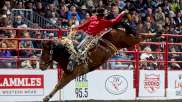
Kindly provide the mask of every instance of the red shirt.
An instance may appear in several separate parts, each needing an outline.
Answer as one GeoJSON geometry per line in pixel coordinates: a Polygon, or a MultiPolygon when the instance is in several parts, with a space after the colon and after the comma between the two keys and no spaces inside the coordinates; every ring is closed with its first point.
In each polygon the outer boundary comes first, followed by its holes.
{"type": "Polygon", "coordinates": [[[121,20],[125,13],[123,12],[121,12],[115,19],[109,20],[105,20],[103,17],[91,16],[89,20],[85,23],[81,25],[76,29],[81,30],[82,30],[90,35],[94,36],[98,35],[102,30],[103,32],[105,28],[107,28],[111,27],[115,24],[116,24],[121,20]]]}

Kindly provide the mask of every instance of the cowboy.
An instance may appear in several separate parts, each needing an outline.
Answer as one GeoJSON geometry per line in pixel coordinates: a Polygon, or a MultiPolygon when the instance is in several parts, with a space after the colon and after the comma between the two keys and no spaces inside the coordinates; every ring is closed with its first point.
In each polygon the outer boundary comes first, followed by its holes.
{"type": "MultiPolygon", "coordinates": [[[[103,8],[99,8],[98,10],[97,8],[97,15],[95,16],[91,16],[89,20],[82,24],[77,27],[74,28],[74,30],[81,30],[87,34],[88,35],[85,40],[87,41],[84,42],[88,42],[87,40],[92,41],[89,39],[94,39],[99,37],[102,31],[103,31],[107,28],[109,28],[116,24],[120,22],[125,15],[126,15],[127,11],[122,11],[116,18],[109,20],[104,19],[105,13],[104,15],[104,10],[103,8]]],[[[77,63],[77,61],[75,61],[77,55],[72,55],[70,58],[70,62],[68,64],[67,69],[71,71],[72,71],[77,63]]]]}

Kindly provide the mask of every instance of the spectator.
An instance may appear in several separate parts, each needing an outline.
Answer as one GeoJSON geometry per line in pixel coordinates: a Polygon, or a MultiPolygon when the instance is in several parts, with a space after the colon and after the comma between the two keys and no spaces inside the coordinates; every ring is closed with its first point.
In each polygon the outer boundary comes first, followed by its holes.
{"type": "Polygon", "coordinates": [[[34,56],[29,57],[35,60],[26,60],[22,62],[21,63],[21,68],[34,69],[39,69],[39,61],[35,59],[38,59],[37,56],[36,56],[32,55],[34,56]]]}
{"type": "Polygon", "coordinates": [[[134,10],[135,8],[133,4],[133,3],[130,2],[130,0],[126,0],[126,5],[124,9],[126,9],[130,11],[134,10]]]}
{"type": "Polygon", "coordinates": [[[47,18],[51,18],[53,13],[54,13],[57,18],[58,15],[55,4],[51,3],[48,5],[47,11],[46,9],[45,17],[47,18]]]}
{"type": "Polygon", "coordinates": [[[79,11],[80,19],[85,19],[85,17],[88,12],[87,7],[84,5],[82,5],[80,10],[79,11]]]}
{"type": "Polygon", "coordinates": [[[79,22],[76,15],[78,15],[76,13],[72,13],[72,16],[70,20],[68,21],[68,25],[72,28],[73,28],[79,25],[79,22]]]}
{"type": "MultiPolygon", "coordinates": [[[[1,42],[0,44],[0,48],[4,48],[3,50],[0,50],[0,57],[3,58],[12,58],[11,52],[9,50],[5,49],[6,48],[8,48],[6,43],[5,42],[1,42]]],[[[12,68],[12,63],[13,65],[12,61],[13,60],[0,60],[0,68],[12,68]]]]}
{"type": "Polygon", "coordinates": [[[51,24],[56,24],[58,20],[57,16],[56,18],[56,13],[54,12],[52,12],[52,14],[50,18],[48,19],[53,23],[51,24]]]}
{"type": "Polygon", "coordinates": [[[122,0],[117,0],[116,3],[117,3],[119,8],[122,9],[126,6],[126,3],[122,0]]]}
{"type": "Polygon", "coordinates": [[[128,58],[126,54],[127,53],[123,53],[121,52],[117,54],[112,57],[112,60],[116,60],[114,62],[110,62],[111,66],[111,69],[128,69],[129,66],[127,62],[116,61],[119,60],[128,60],[128,58]]]}
{"type": "Polygon", "coordinates": [[[22,26],[24,24],[23,21],[23,20],[21,16],[17,16],[16,15],[15,20],[13,23],[13,27],[17,28],[18,26],[22,26]]]}
{"type": "Polygon", "coordinates": [[[59,13],[61,14],[59,14],[60,20],[61,23],[63,28],[69,27],[68,26],[68,21],[67,17],[68,13],[68,7],[65,5],[63,5],[63,7],[62,5],[59,13]]]}
{"type": "MultiPolygon", "coordinates": [[[[20,43],[20,47],[23,48],[33,48],[33,46],[32,41],[28,40],[21,40],[20,43]]],[[[25,57],[29,57],[33,55],[35,53],[33,51],[29,50],[23,50],[21,51],[20,52],[20,56],[25,57]]],[[[21,37],[25,38],[30,39],[31,37],[29,33],[26,29],[26,26],[25,28],[21,26],[21,27],[25,29],[25,31],[24,29],[21,33],[21,37]]]]}
{"type": "Polygon", "coordinates": [[[94,9],[95,7],[93,0],[86,0],[86,5],[88,8],[89,9],[94,9]]]}
{"type": "Polygon", "coordinates": [[[1,57],[8,58],[12,57],[11,52],[6,49],[7,48],[8,48],[6,43],[5,42],[1,42],[0,44],[0,48],[6,48],[2,50],[1,49],[0,55],[1,57]]]}
{"type": "Polygon", "coordinates": [[[177,26],[180,26],[182,23],[182,16],[181,12],[177,12],[176,17],[174,19],[176,23],[177,26]]]}
{"type": "Polygon", "coordinates": [[[39,15],[44,16],[45,14],[45,9],[42,4],[41,2],[36,2],[36,8],[34,9],[39,15]]]}
{"type": "MultiPolygon", "coordinates": [[[[152,51],[150,46],[146,46],[148,47],[145,47],[143,51],[146,51],[140,55],[140,59],[144,61],[151,60],[155,59],[154,58],[153,55],[148,52],[151,52],[152,51]]],[[[153,68],[150,64],[150,62],[143,62],[142,64],[141,62],[142,69],[153,69],[153,68]]]]}
{"type": "Polygon", "coordinates": [[[143,23],[139,22],[136,28],[137,30],[137,32],[141,33],[145,33],[145,31],[143,23]]]}
{"type": "Polygon", "coordinates": [[[25,9],[33,9],[33,0],[29,0],[25,2],[25,9]]]}
{"type": "Polygon", "coordinates": [[[70,11],[68,11],[67,19],[70,20],[72,18],[72,14],[76,14],[76,18],[79,22],[80,20],[80,16],[78,14],[75,6],[71,6],[70,11]]]}
{"type": "Polygon", "coordinates": [[[155,14],[155,18],[157,25],[160,24],[163,26],[165,25],[165,15],[162,11],[161,7],[157,7],[159,8],[157,9],[155,14]]]}
{"type": "Polygon", "coordinates": [[[148,8],[147,11],[147,16],[145,16],[150,18],[150,22],[152,23],[156,22],[153,20],[155,20],[154,15],[154,13],[152,9],[150,8],[148,8]]]}
{"type": "Polygon", "coordinates": [[[170,7],[170,2],[169,4],[168,0],[164,0],[163,7],[164,13],[165,15],[169,15],[170,7]]]}
{"type": "Polygon", "coordinates": [[[23,2],[19,1],[18,1],[15,7],[17,9],[23,9],[24,7],[23,2]]]}
{"type": "Polygon", "coordinates": [[[7,14],[6,12],[7,16],[10,16],[11,12],[11,6],[10,1],[5,1],[5,5],[7,9],[7,14]]]}
{"type": "MultiPolygon", "coordinates": [[[[34,47],[35,48],[41,48],[41,41],[39,40],[34,40],[33,42],[32,40],[34,47]],[[35,43],[35,44],[34,45],[34,43],[35,43]]],[[[43,38],[40,31],[36,31],[34,34],[34,37],[33,38],[39,39],[43,38]]]]}

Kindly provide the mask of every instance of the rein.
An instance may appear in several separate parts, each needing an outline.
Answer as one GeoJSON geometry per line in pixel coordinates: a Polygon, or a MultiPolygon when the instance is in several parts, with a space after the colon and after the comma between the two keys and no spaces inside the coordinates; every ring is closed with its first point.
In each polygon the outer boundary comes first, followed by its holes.
{"type": "Polygon", "coordinates": [[[103,42],[110,48],[115,52],[119,51],[118,50],[116,46],[107,40],[105,39],[99,39],[103,42]]]}

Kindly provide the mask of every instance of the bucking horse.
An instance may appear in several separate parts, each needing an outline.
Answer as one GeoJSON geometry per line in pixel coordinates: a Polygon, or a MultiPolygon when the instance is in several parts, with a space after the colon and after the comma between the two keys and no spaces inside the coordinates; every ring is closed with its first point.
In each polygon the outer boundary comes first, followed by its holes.
{"type": "Polygon", "coordinates": [[[125,33],[125,31],[117,29],[113,29],[109,32],[108,32],[99,39],[98,44],[92,48],[88,50],[88,54],[87,56],[89,60],[87,62],[87,66],[85,63],[77,65],[72,72],[68,71],[67,68],[67,63],[68,65],[70,55],[71,55],[64,45],[60,42],[59,43],[55,43],[52,41],[48,41],[43,43],[43,47],[42,54],[40,58],[40,67],[42,70],[46,70],[52,61],[54,61],[58,62],[63,70],[63,73],[61,78],[58,82],[54,88],[43,100],[44,102],[48,102],[51,97],[59,90],[61,89],[66,85],[72,80],[76,78],[76,77],[87,73],[97,69],[98,68],[110,58],[119,50],[123,48],[129,48],[137,44],[147,38],[149,37],[143,34],[140,34],[136,36],[129,35],[125,33]]]}

